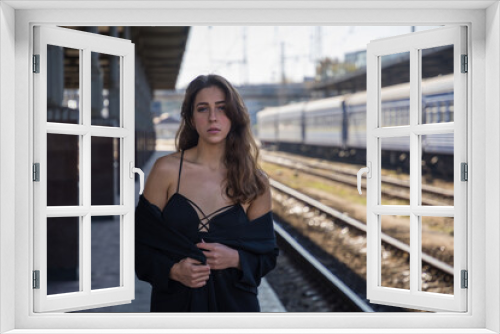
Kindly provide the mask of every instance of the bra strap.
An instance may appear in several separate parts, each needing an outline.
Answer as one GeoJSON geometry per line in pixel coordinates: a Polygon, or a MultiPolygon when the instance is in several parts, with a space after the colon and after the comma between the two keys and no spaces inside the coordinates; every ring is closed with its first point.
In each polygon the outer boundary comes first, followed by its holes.
{"type": "Polygon", "coordinates": [[[178,178],[177,191],[176,190],[177,194],[179,192],[180,180],[182,167],[183,161],[184,151],[185,150],[181,151],[181,155],[179,169],[179,174],[178,178]]]}

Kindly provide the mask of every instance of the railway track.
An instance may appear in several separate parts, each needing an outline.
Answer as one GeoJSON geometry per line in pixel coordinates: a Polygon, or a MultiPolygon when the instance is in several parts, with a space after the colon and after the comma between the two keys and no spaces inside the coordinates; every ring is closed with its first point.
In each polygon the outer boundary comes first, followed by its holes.
{"type": "Polygon", "coordinates": [[[280,251],[279,266],[282,272],[268,280],[280,297],[288,312],[374,312],[374,310],[364,298],[354,291],[333,273],[289,234],[285,229],[275,222],[274,226],[280,251]]]}
{"type": "MultiPolygon", "coordinates": [[[[356,177],[359,169],[353,168],[335,166],[328,163],[316,162],[312,163],[305,160],[282,155],[271,154],[267,152],[261,156],[263,161],[305,172],[305,173],[355,187],[357,187],[357,181],[356,177]]],[[[440,206],[453,205],[453,200],[454,194],[453,190],[443,189],[428,185],[422,184],[422,205],[440,206]]],[[[409,202],[409,181],[401,180],[396,178],[385,176],[381,176],[382,186],[382,193],[387,196],[404,200],[409,202]]],[[[363,179],[362,187],[366,189],[366,183],[363,179]]]]}
{"type": "MultiPolygon", "coordinates": [[[[338,225],[343,232],[346,226],[350,229],[356,231],[353,239],[359,239],[360,237],[365,239],[363,246],[363,241],[359,242],[353,242],[361,244],[360,249],[351,249],[347,251],[349,256],[355,253],[358,257],[364,252],[363,248],[366,247],[366,225],[363,223],[354,219],[296,191],[271,179],[271,185],[274,189],[274,192],[278,192],[283,194],[288,197],[300,202],[313,209],[304,210],[311,215],[313,210],[322,215],[328,216],[332,223],[338,225]]],[[[453,266],[422,252],[423,268],[426,278],[425,284],[430,286],[437,287],[441,284],[449,288],[453,283],[453,266]]],[[[409,251],[410,249],[408,245],[386,234],[382,234],[382,244],[383,252],[390,253],[395,262],[394,266],[398,267],[409,258],[409,251]]],[[[383,286],[391,286],[391,283],[384,284],[382,281],[383,286]]],[[[286,200],[280,199],[280,202],[286,202],[286,200]]],[[[366,261],[364,267],[362,271],[366,269],[366,261]]],[[[311,220],[309,217],[304,219],[311,220]]],[[[332,230],[332,227],[326,226],[332,230]]],[[[320,234],[326,234],[322,231],[320,234]]],[[[382,279],[384,282],[384,275],[382,279]]]]}

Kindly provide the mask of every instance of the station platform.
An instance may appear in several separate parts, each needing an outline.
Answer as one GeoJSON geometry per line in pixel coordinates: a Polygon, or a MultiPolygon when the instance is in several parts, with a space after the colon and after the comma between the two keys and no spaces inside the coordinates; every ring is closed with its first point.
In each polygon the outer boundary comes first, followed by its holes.
{"type": "MultiPolygon", "coordinates": [[[[150,306],[150,301],[151,287],[149,283],[138,280],[136,276],[135,283],[135,298],[130,304],[126,304],[93,309],[78,312],[89,313],[87,312],[96,313],[94,312],[105,313],[125,312],[132,313],[149,312],[150,306]]],[[[268,283],[264,277],[258,290],[258,296],[261,307],[261,312],[287,312],[268,283]]],[[[155,161],[160,157],[168,154],[174,151],[173,141],[169,141],[157,145],[157,149],[142,169],[145,175],[145,182],[155,161]]],[[[139,184],[137,181],[136,183],[135,200],[137,205],[139,198],[139,184]]],[[[95,235],[103,235],[98,233],[95,235]]]]}

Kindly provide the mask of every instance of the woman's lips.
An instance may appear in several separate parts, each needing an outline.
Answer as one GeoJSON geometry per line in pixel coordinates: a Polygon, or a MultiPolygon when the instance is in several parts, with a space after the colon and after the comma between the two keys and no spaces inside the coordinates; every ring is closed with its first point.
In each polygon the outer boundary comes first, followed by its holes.
{"type": "Polygon", "coordinates": [[[216,128],[211,128],[207,131],[210,133],[216,133],[220,132],[220,129],[216,128]]]}

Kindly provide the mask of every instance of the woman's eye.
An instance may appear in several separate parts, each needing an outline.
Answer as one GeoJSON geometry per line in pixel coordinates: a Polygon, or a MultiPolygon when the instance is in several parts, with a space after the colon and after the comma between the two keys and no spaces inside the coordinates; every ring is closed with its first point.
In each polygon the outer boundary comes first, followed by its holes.
{"type": "Polygon", "coordinates": [[[205,112],[209,109],[205,107],[201,108],[198,108],[197,111],[200,112],[205,112]]]}
{"type": "Polygon", "coordinates": [[[225,111],[225,106],[220,106],[217,108],[221,111],[225,111]]]}

